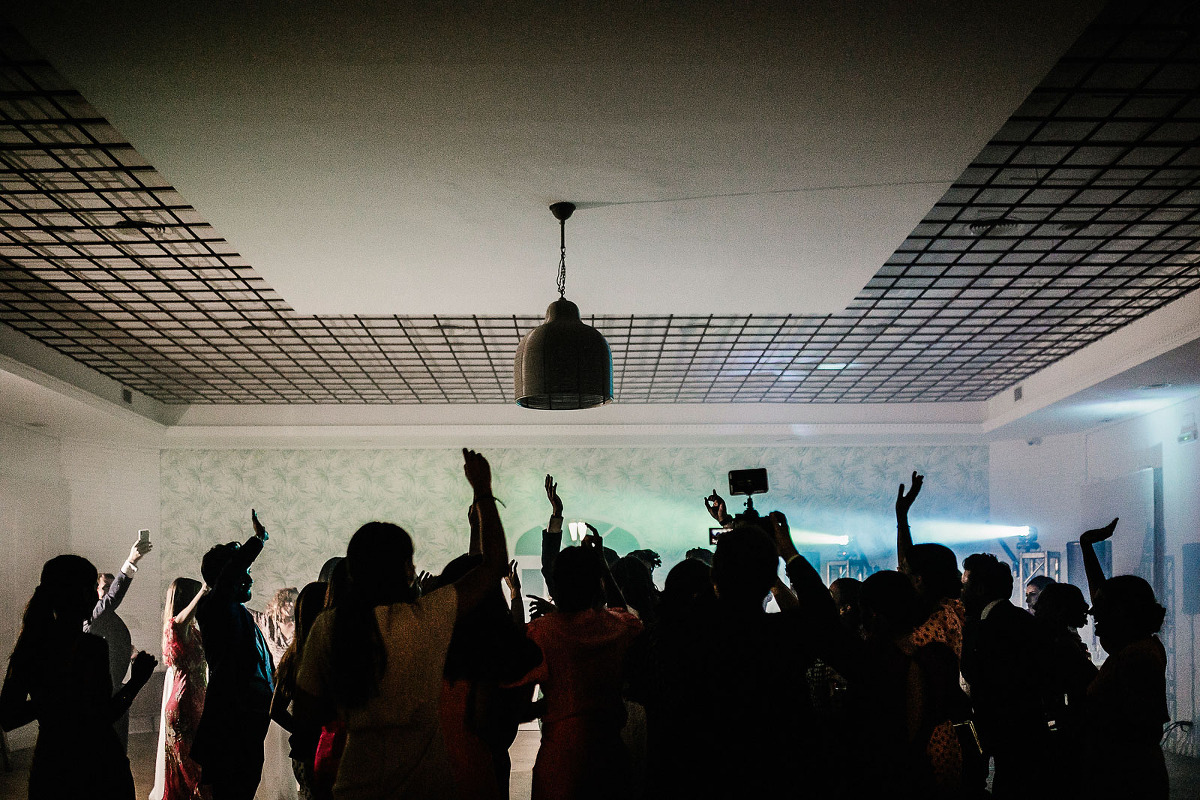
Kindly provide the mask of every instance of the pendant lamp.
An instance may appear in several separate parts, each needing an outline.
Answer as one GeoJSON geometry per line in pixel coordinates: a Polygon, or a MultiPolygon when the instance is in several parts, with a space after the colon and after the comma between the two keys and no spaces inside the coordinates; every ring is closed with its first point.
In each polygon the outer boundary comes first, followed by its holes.
{"type": "Polygon", "coordinates": [[[558,280],[559,299],[549,305],[544,322],[521,340],[514,359],[514,390],[517,404],[526,408],[546,410],[564,410],[588,408],[609,403],[613,400],[612,357],[608,343],[600,332],[582,321],[578,306],[565,298],[565,223],[575,209],[575,204],[560,201],[549,208],[560,225],[560,256],[558,280]]]}

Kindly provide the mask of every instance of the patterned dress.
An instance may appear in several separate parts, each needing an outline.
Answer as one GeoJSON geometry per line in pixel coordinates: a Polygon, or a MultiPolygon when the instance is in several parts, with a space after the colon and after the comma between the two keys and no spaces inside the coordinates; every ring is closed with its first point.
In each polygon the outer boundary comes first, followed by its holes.
{"type": "Polygon", "coordinates": [[[167,647],[164,656],[169,669],[168,678],[171,682],[164,713],[165,729],[165,765],[164,800],[206,800],[209,795],[208,789],[200,785],[200,767],[190,757],[191,744],[202,712],[207,685],[206,666],[200,633],[194,621],[181,625],[169,623],[166,631],[167,647]]]}
{"type": "MultiPolygon", "coordinates": [[[[925,748],[936,786],[943,794],[954,793],[961,785],[964,762],[964,755],[957,735],[952,726],[953,720],[942,719],[934,725],[925,748]]],[[[959,661],[961,661],[965,620],[965,610],[960,600],[944,598],[930,616],[910,634],[910,640],[914,649],[935,643],[944,644],[952,650],[959,661]]]]}

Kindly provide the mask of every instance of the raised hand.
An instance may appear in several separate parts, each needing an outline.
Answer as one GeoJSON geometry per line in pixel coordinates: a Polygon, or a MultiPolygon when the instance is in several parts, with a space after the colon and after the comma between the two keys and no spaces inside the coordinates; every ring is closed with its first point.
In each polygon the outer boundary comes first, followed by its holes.
{"type": "Polygon", "coordinates": [[[768,517],[771,521],[773,538],[780,556],[786,560],[799,553],[790,535],[790,529],[785,515],[779,511],[772,511],[768,517]]]}
{"type": "Polygon", "coordinates": [[[910,509],[921,490],[923,483],[924,477],[913,470],[909,490],[906,494],[904,484],[900,483],[895,506],[896,512],[898,516],[904,515],[906,517],[910,509]]]}
{"type": "Polygon", "coordinates": [[[504,580],[509,590],[510,598],[514,601],[519,600],[521,589],[520,579],[516,560],[509,562],[509,572],[504,576],[504,580]]]}
{"type": "Polygon", "coordinates": [[[526,595],[530,600],[529,606],[530,618],[532,620],[556,611],[556,608],[553,603],[546,599],[535,595],[526,595]]]}
{"type": "Polygon", "coordinates": [[[259,537],[263,542],[267,541],[269,537],[266,529],[259,520],[254,509],[252,509],[252,522],[255,536],[259,537]]]}
{"type": "Polygon", "coordinates": [[[148,541],[142,541],[139,539],[131,548],[128,558],[129,563],[136,565],[143,555],[151,551],[154,546],[148,541]]]}
{"type": "Polygon", "coordinates": [[[464,461],[464,471],[467,479],[477,495],[491,496],[491,469],[487,460],[483,455],[464,447],[463,451],[464,461]]]}
{"type": "Polygon", "coordinates": [[[727,524],[729,517],[725,501],[714,489],[711,495],[703,499],[706,507],[711,516],[721,525],[727,524]]]}
{"type": "Polygon", "coordinates": [[[418,572],[415,582],[423,595],[435,589],[435,577],[428,571],[422,570],[418,572]]]}
{"type": "Polygon", "coordinates": [[[589,532],[580,542],[580,546],[594,554],[599,555],[603,560],[603,541],[595,528],[588,523],[585,523],[589,532]]]}
{"type": "Polygon", "coordinates": [[[561,517],[563,512],[563,504],[557,492],[557,484],[553,479],[552,475],[547,474],[545,480],[545,488],[547,496],[552,508],[552,516],[556,516],[561,517]]]}
{"type": "Polygon", "coordinates": [[[1085,544],[1092,545],[1110,538],[1114,533],[1119,517],[1113,519],[1110,523],[1100,528],[1087,531],[1081,535],[1080,540],[1081,545],[1085,544]]]}

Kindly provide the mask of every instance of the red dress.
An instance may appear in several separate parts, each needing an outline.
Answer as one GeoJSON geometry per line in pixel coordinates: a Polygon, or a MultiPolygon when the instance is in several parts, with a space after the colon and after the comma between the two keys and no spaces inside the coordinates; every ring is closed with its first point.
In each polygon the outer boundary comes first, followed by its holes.
{"type": "Polygon", "coordinates": [[[202,712],[207,685],[206,666],[200,633],[194,621],[190,621],[184,625],[168,624],[166,632],[167,646],[164,655],[166,664],[173,669],[170,675],[172,684],[165,708],[165,763],[164,800],[206,800],[209,795],[208,789],[200,785],[200,767],[190,757],[191,744],[202,712]]]}
{"type": "Polygon", "coordinates": [[[626,651],[643,626],[635,616],[623,610],[590,610],[574,613],[552,613],[528,623],[528,638],[541,647],[545,660],[521,682],[540,683],[546,701],[541,744],[533,770],[532,799],[537,800],[612,798],[627,796],[629,789],[629,758],[620,736],[626,716],[622,696],[623,664],[626,651]]]}

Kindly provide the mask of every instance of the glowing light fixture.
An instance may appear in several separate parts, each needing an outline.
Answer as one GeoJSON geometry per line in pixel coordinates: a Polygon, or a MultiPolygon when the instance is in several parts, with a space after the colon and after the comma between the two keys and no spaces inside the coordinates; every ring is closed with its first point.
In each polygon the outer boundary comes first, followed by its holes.
{"type": "Polygon", "coordinates": [[[612,356],[608,343],[600,332],[582,321],[578,306],[565,299],[566,272],[565,261],[565,223],[575,209],[575,204],[560,201],[549,208],[560,224],[560,257],[558,279],[559,299],[549,305],[544,322],[521,340],[514,358],[514,390],[517,404],[523,407],[542,410],[567,410],[589,408],[609,403],[613,400],[612,356]]]}
{"type": "Polygon", "coordinates": [[[1036,534],[1036,530],[1028,526],[1010,526],[979,523],[970,523],[941,520],[931,521],[913,520],[912,525],[915,540],[923,542],[933,542],[951,545],[1005,538],[1030,537],[1031,533],[1036,534]]]}
{"type": "Polygon", "coordinates": [[[573,544],[580,544],[589,533],[599,536],[598,530],[588,522],[580,520],[568,521],[568,530],[573,544]]]}
{"type": "Polygon", "coordinates": [[[851,365],[847,363],[824,363],[817,365],[816,370],[843,370],[851,365]]]}
{"type": "Polygon", "coordinates": [[[850,543],[850,537],[847,535],[838,535],[826,533],[803,530],[791,530],[793,540],[796,544],[815,545],[830,545],[845,546],[850,543]]]}

